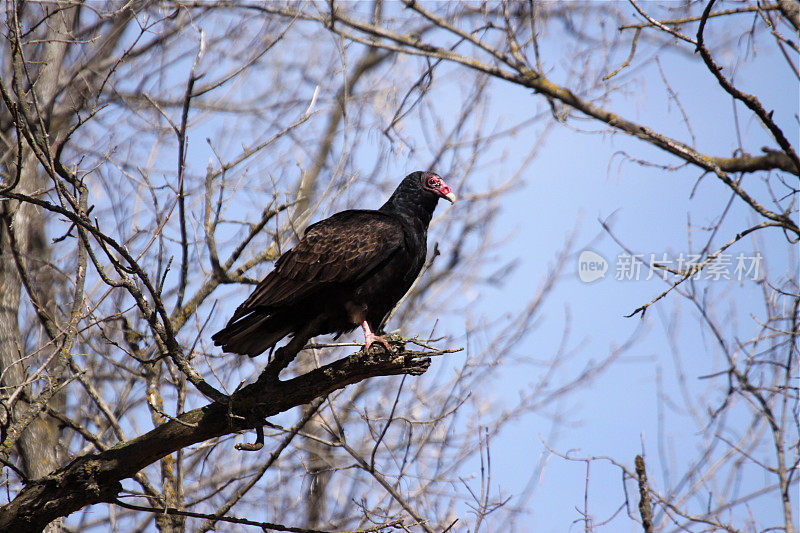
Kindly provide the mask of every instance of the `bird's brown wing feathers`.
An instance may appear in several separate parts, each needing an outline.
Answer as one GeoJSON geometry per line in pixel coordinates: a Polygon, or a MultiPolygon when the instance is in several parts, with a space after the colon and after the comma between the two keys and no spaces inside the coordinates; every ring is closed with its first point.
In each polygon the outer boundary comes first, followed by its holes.
{"type": "Polygon", "coordinates": [[[317,290],[332,284],[348,284],[355,283],[367,276],[403,247],[404,239],[401,223],[390,216],[379,212],[351,210],[338,213],[309,227],[304,236],[295,247],[283,254],[276,263],[273,271],[265,277],[250,296],[236,311],[231,322],[257,308],[281,307],[293,304],[317,290]]]}

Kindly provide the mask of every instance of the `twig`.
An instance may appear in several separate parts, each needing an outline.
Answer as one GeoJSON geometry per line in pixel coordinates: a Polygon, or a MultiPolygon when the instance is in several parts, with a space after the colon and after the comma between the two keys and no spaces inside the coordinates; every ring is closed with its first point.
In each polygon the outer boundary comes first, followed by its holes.
{"type": "MultiPolygon", "coordinates": [[[[316,413],[323,402],[325,398],[316,398],[308,407],[299,421],[292,427],[276,449],[271,453],[268,459],[251,478],[249,481],[224,503],[214,515],[221,517],[225,515],[256,483],[277,460],[281,454],[289,445],[294,438],[316,413]]],[[[207,519],[198,529],[197,533],[203,533],[213,528],[217,520],[215,519],[207,519]]]]}
{"type": "Polygon", "coordinates": [[[757,97],[739,90],[722,74],[722,67],[718,66],[705,45],[704,38],[704,32],[706,23],[715,0],[710,0],[703,13],[697,33],[696,49],[700,54],[708,69],[715,77],[722,88],[734,98],[741,101],[758,116],[761,122],[770,132],[777,143],[794,164],[800,173],[800,159],[781,129],[772,118],[772,112],[767,112],[757,97]]]}
{"type": "Polygon", "coordinates": [[[197,76],[195,71],[205,49],[204,33],[200,29],[200,45],[189,75],[183,101],[180,127],[176,131],[178,143],[178,170],[177,174],[178,182],[178,198],[181,254],[180,277],[175,308],[180,309],[182,304],[188,279],[188,241],[186,223],[185,200],[185,178],[186,156],[188,141],[186,134],[194,84],[203,75],[197,76]]]}
{"type": "MultiPolygon", "coordinates": [[[[137,505],[123,502],[116,498],[112,503],[126,509],[194,518],[205,519],[212,519],[223,522],[255,526],[259,527],[265,530],[280,531],[294,533],[330,533],[325,531],[284,525],[280,524],[262,521],[257,521],[230,516],[220,516],[181,510],[170,507],[157,508],[137,505]]],[[[393,526],[381,526],[382,529],[393,526]]]]}
{"type": "MultiPolygon", "coordinates": [[[[710,13],[708,17],[709,18],[741,13],[747,13],[759,11],[770,11],[778,8],[778,4],[767,4],[760,7],[756,5],[737,8],[726,9],[710,13]]],[[[691,16],[683,18],[664,20],[658,22],[663,25],[678,25],[690,22],[695,22],[701,19],[701,16],[691,16]]],[[[640,29],[655,26],[650,22],[645,23],[620,25],[619,30],[630,29],[640,29]]]]}
{"type": "Polygon", "coordinates": [[[674,36],[679,39],[692,44],[698,44],[695,40],[675,30],[670,28],[649,16],[636,2],[635,0],[629,0],[630,4],[635,8],[640,15],[648,21],[650,25],[654,26],[674,36]]]}
{"type": "Polygon", "coordinates": [[[606,81],[613,77],[629,65],[634,56],[639,38],[641,33],[641,29],[637,28],[635,32],[632,40],[630,53],[627,59],[624,61],[622,65],[609,74],[603,76],[602,80],[606,81]]]}
{"type": "MultiPolygon", "coordinates": [[[[699,263],[691,266],[682,272],[677,272],[656,263],[654,266],[677,274],[681,274],[681,278],[671,284],[671,286],[649,302],[639,307],[629,314],[624,316],[630,318],[641,312],[643,320],[648,307],[660,300],[674,289],[693,275],[701,271],[706,266],[713,261],[729,247],[754,231],[767,227],[782,227],[781,224],[773,222],[764,222],[739,233],[731,240],[712,253],[707,255],[706,259],[699,263]]],[[[610,231],[605,223],[601,222],[605,230],[610,231]]]]}

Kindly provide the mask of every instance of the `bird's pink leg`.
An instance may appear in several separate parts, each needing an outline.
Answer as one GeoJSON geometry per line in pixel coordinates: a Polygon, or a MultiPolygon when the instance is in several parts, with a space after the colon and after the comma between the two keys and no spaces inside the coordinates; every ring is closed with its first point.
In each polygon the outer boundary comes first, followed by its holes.
{"type": "Polygon", "coordinates": [[[384,346],[388,352],[392,352],[391,346],[385,336],[379,335],[375,335],[372,331],[366,319],[361,324],[364,331],[365,341],[365,352],[368,352],[372,344],[376,343],[376,342],[384,346]]]}

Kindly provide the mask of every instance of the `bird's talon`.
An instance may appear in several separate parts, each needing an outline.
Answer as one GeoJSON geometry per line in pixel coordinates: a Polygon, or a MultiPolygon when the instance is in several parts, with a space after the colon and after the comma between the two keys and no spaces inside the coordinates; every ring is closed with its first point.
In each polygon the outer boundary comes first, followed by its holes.
{"type": "Polygon", "coordinates": [[[389,342],[385,336],[381,335],[368,334],[366,337],[365,347],[364,348],[365,352],[369,352],[370,349],[373,344],[379,344],[383,346],[388,353],[392,353],[393,351],[392,347],[389,342]]]}

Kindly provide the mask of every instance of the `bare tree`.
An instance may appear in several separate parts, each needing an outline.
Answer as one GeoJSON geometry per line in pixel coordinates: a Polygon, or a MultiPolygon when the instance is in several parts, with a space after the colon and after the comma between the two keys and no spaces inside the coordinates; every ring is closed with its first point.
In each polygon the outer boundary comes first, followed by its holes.
{"type": "MultiPolygon", "coordinates": [[[[666,289],[632,313],[645,317],[676,292],[689,301],[722,355],[719,371],[705,380],[723,399],[686,393],[682,397],[705,441],[697,460],[682,475],[654,478],[650,455],[629,468],[621,458],[608,459],[624,471],[620,508],[646,529],[742,530],[738,511],[759,497],[779,498],[783,516],[770,526],[794,532],[791,489],[797,483],[797,337],[798,277],[758,278],[766,303],[749,342],[724,329],[696,276],[743,239],[780,231],[791,247],[799,237],[794,199],[800,162],[785,120],[737,85],[721,58],[739,35],[780,52],[796,76],[797,6],[794,2],[666,5],[512,2],[487,3],[187,2],[6,2],[2,75],[0,215],[0,385],[3,463],[8,501],[0,513],[0,529],[39,530],[43,528],[182,531],[249,526],[288,531],[407,529],[429,531],[496,529],[489,523],[516,523],[530,491],[511,501],[492,478],[492,441],[530,412],[547,412],[555,433],[564,421],[559,403],[606,372],[636,340],[627,338],[577,373],[564,368],[578,348],[567,327],[555,352],[519,359],[538,366],[537,377],[513,407],[491,404],[491,387],[511,352],[529,336],[578,247],[565,227],[566,245],[523,307],[498,320],[472,315],[471,292],[502,282],[515,260],[491,255],[503,236],[494,229],[503,197],[518,187],[551,129],[596,124],[605,133],[625,135],[656,151],[625,155],[628,161],[669,171],[687,166],[714,180],[730,201],[708,230],[697,261],[684,268],[647,264],[666,273],[666,289]],[[286,357],[254,362],[217,352],[207,341],[230,307],[311,221],[350,205],[375,206],[409,168],[437,168],[459,194],[458,214],[442,213],[432,223],[433,252],[423,274],[385,326],[397,330],[397,353],[361,352],[358,344],[320,339],[308,347],[286,345],[282,354],[299,357],[285,372],[286,357]],[[613,103],[644,64],[662,53],[693,55],[736,108],[769,131],[770,144],[759,153],[741,136],[733,154],[705,154],[686,114],[686,142],[616,111],[613,103]],[[529,93],[533,108],[510,124],[495,124],[490,115],[498,82],[529,93]],[[774,480],[757,490],[730,498],[737,475],[755,464],[774,480]],[[530,137],[528,150],[510,163],[497,153],[509,138],[523,134],[530,137]],[[755,222],[732,230],[725,222],[730,209],[742,208],[755,222]],[[627,496],[629,479],[640,485],[641,514],[627,496]],[[725,23],[740,31],[735,37],[720,35],[725,23]],[[556,40],[565,57],[547,56],[556,40]],[[479,475],[471,480],[464,473],[477,463],[479,475]],[[253,431],[255,441],[233,443],[253,431]]],[[[586,530],[601,526],[588,511],[588,491],[582,516],[586,530]]],[[[545,466],[527,465],[533,483],[545,466]]]]}

